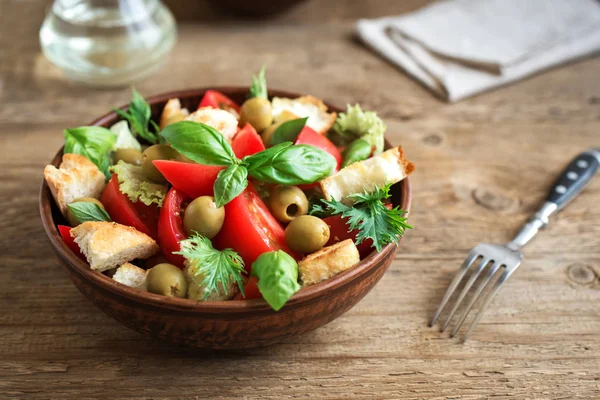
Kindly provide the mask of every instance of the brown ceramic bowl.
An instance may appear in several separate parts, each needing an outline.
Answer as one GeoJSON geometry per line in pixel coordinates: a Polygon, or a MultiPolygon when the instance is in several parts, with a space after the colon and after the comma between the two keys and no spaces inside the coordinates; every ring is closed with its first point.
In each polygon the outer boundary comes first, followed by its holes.
{"type": "MultiPolygon", "coordinates": [[[[104,312],[130,328],[171,342],[203,348],[221,349],[248,348],[268,345],[315,329],[337,318],[356,304],[374,287],[392,262],[397,248],[392,244],[385,246],[380,253],[373,252],[357,266],[321,283],[302,289],[292,297],[280,311],[274,312],[264,300],[198,302],[186,299],[170,298],[133,289],[121,284],[102,274],[93,271],[66,246],[58,232],[56,225],[66,223],[55,203],[46,182],[42,182],[40,197],[40,211],[43,224],[52,246],[66,272],[76,286],[84,295],[104,312]]],[[[168,99],[178,97],[184,107],[191,109],[196,108],[206,89],[195,89],[169,93],[148,98],[155,119],[168,99]]],[[[393,202],[409,211],[411,200],[410,182],[408,178],[393,187],[393,202]]],[[[249,88],[220,87],[215,88],[241,104],[249,88]]],[[[119,117],[112,112],[96,120],[91,124],[107,127],[118,121],[119,117]]],[[[270,96],[299,97],[297,93],[272,90],[270,96]]],[[[52,160],[52,164],[58,166],[62,157],[62,148],[52,160]]],[[[331,110],[342,111],[337,107],[329,105],[331,110]]]]}

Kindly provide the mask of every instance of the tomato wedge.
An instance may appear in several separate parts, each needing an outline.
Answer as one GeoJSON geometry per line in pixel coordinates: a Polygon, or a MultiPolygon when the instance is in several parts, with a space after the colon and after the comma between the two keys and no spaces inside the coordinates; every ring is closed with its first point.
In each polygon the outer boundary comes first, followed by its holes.
{"type": "Polygon", "coordinates": [[[157,240],[163,255],[166,260],[182,269],[184,268],[184,257],[172,253],[180,250],[180,246],[179,241],[187,238],[183,226],[183,222],[181,216],[181,207],[183,202],[191,200],[183,193],[174,187],[169,190],[166,196],[160,211],[158,226],[158,235],[157,240]]]}
{"type": "Polygon", "coordinates": [[[173,186],[193,199],[202,196],[209,195],[213,196],[213,186],[218,174],[225,167],[215,166],[211,166],[199,164],[165,160],[154,160],[154,164],[167,180],[173,186]]]}
{"type": "Polygon", "coordinates": [[[340,152],[336,146],[326,137],[313,130],[311,127],[305,126],[300,133],[293,144],[304,144],[311,145],[325,151],[330,154],[336,159],[337,165],[337,170],[341,169],[342,160],[342,156],[340,152]]]}
{"type": "Polygon", "coordinates": [[[265,147],[261,138],[251,124],[247,123],[236,135],[233,139],[232,144],[232,148],[236,156],[240,159],[246,156],[265,150],[265,147]]]}
{"type": "MultiPolygon", "coordinates": [[[[344,240],[349,239],[355,241],[358,233],[357,230],[349,231],[346,223],[346,219],[338,215],[327,217],[322,219],[330,227],[330,238],[326,245],[329,246],[344,240]]],[[[364,240],[361,244],[357,245],[361,258],[363,258],[371,252],[372,240],[364,240]]]]}
{"type": "Polygon", "coordinates": [[[246,271],[250,273],[252,264],[260,254],[271,251],[275,251],[280,249],[297,258],[298,256],[291,251],[285,243],[284,230],[277,220],[272,216],[267,207],[250,182],[248,186],[241,194],[225,205],[225,218],[223,227],[213,241],[214,245],[219,249],[231,248],[240,254],[245,264],[246,271]]]}
{"type": "Polygon", "coordinates": [[[125,225],[133,227],[139,231],[144,233],[155,239],[159,211],[156,205],[147,206],[140,202],[133,202],[124,194],[120,191],[119,184],[116,174],[113,174],[106,186],[101,196],[100,200],[113,221],[125,225]]]}
{"type": "Polygon", "coordinates": [[[80,258],[85,261],[87,261],[85,255],[81,251],[79,245],[75,242],[73,236],[72,238],[70,234],[72,227],[63,225],[58,225],[57,227],[62,238],[65,243],[70,249],[74,253],[80,258]]]}
{"type": "Polygon", "coordinates": [[[205,107],[210,107],[222,109],[228,111],[234,110],[239,116],[240,112],[240,106],[228,97],[222,93],[214,90],[207,90],[200,103],[199,104],[198,109],[205,107]]]}
{"type": "Polygon", "coordinates": [[[245,297],[239,292],[234,298],[234,300],[244,300],[259,299],[263,297],[259,290],[257,285],[258,281],[258,278],[254,276],[249,278],[244,287],[244,291],[245,297]]]}

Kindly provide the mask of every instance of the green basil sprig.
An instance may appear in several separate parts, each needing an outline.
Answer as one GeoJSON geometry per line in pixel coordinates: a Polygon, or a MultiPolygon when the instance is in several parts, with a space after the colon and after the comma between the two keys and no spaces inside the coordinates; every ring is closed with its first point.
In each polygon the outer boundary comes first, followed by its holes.
{"type": "Polygon", "coordinates": [[[304,117],[306,118],[301,118],[287,121],[281,124],[273,133],[270,142],[271,145],[276,145],[285,142],[294,142],[306,124],[308,117],[304,117]]]}
{"type": "Polygon", "coordinates": [[[248,185],[248,171],[244,166],[236,164],[231,164],[225,169],[219,172],[214,185],[214,193],[216,206],[221,207],[229,202],[239,195],[248,185]]]}
{"type": "Polygon", "coordinates": [[[264,253],[257,258],[252,265],[252,276],[258,277],[258,288],[266,302],[276,311],[282,308],[285,304],[300,288],[298,281],[298,266],[295,260],[289,255],[280,249],[276,251],[264,253]]]}
{"type": "Polygon", "coordinates": [[[64,130],[65,142],[64,153],[72,153],[82,155],[92,161],[109,179],[110,175],[108,169],[110,165],[109,153],[116,141],[116,135],[109,130],[105,128],[94,126],[84,126],[76,128],[68,129],[64,130]]]}
{"type": "Polygon", "coordinates": [[[363,139],[356,139],[344,150],[343,155],[344,161],[343,159],[342,168],[343,168],[356,162],[368,159],[372,152],[373,147],[370,143],[363,139]]]}
{"type": "Polygon", "coordinates": [[[334,157],[321,149],[308,145],[294,145],[290,142],[285,142],[240,160],[235,155],[230,145],[218,131],[211,127],[202,123],[191,121],[182,121],[165,127],[161,134],[178,152],[199,163],[207,165],[226,166],[227,168],[219,173],[214,185],[215,202],[219,207],[227,203],[239,195],[247,187],[247,177],[250,176],[263,182],[288,185],[307,184],[318,181],[330,175],[336,165],[334,157]]]}
{"type": "Polygon", "coordinates": [[[250,156],[244,158],[243,163],[247,165],[249,175],[257,179],[268,183],[290,185],[307,184],[315,182],[327,177],[336,166],[336,160],[328,153],[318,148],[308,145],[294,145],[290,142],[285,142],[250,156]]]}
{"type": "Polygon", "coordinates": [[[142,95],[132,87],[132,99],[128,106],[126,111],[119,109],[114,110],[119,116],[128,121],[134,133],[151,143],[156,144],[159,138],[158,133],[160,129],[156,123],[151,118],[151,108],[142,95]],[[150,127],[151,127],[154,132],[151,131],[150,127]]]}
{"type": "Polygon", "coordinates": [[[191,121],[182,121],[167,126],[161,132],[161,136],[165,138],[178,152],[198,163],[206,165],[222,166],[226,166],[233,163],[237,163],[237,158],[228,142],[222,134],[212,127],[202,123],[191,121]]]}
{"type": "Polygon", "coordinates": [[[81,223],[89,221],[111,221],[111,219],[107,212],[101,207],[95,203],[89,202],[75,202],[68,205],[71,212],[78,223],[81,223]]]}

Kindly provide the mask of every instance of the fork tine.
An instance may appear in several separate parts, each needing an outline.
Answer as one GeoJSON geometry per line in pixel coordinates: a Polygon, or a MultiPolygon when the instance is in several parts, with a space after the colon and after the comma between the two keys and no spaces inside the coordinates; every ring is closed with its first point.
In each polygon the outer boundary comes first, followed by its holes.
{"type": "Polygon", "coordinates": [[[429,326],[433,326],[439,317],[445,306],[461,280],[464,275],[473,263],[479,256],[473,249],[464,261],[460,268],[456,273],[452,281],[444,295],[442,300],[432,319],[429,324],[429,326]]]}
{"type": "Polygon", "coordinates": [[[463,343],[467,340],[473,329],[476,326],[483,315],[487,307],[491,302],[503,284],[513,272],[506,269],[502,275],[495,281],[494,286],[490,292],[488,293],[475,318],[469,327],[463,339],[463,343]]]}
{"type": "Polygon", "coordinates": [[[471,287],[482,271],[487,265],[491,261],[490,258],[484,257],[481,261],[480,265],[476,270],[472,272],[467,282],[463,288],[450,313],[443,325],[440,331],[442,332],[446,329],[454,315],[457,310],[471,287]]]}
{"type": "Polygon", "coordinates": [[[480,283],[476,291],[473,295],[468,305],[462,315],[458,323],[453,330],[450,336],[453,337],[457,334],[459,330],[473,306],[478,299],[480,295],[491,280],[502,264],[497,262],[495,262],[483,282],[480,283]]]}

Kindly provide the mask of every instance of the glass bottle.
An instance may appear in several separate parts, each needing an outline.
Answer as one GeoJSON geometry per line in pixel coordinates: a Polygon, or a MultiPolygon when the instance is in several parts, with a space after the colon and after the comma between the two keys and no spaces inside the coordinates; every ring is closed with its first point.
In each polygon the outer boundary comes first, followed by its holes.
{"type": "Polygon", "coordinates": [[[158,0],[55,0],[48,13],[40,30],[40,40],[43,53],[48,60],[63,70],[68,77],[74,80],[94,85],[105,86],[117,86],[129,84],[149,74],[159,67],[175,43],[177,35],[175,21],[170,11],[158,0]]]}

